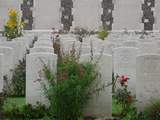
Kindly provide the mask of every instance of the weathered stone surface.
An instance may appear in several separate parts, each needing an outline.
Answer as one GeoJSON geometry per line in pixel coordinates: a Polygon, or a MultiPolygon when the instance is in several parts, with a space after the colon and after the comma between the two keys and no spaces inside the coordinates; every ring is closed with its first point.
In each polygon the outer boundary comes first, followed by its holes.
{"type": "Polygon", "coordinates": [[[136,87],[137,91],[136,92],[137,106],[139,110],[139,111],[144,110],[144,106],[145,107],[152,104],[155,100],[159,100],[160,98],[160,93],[159,89],[160,83],[160,73],[159,75],[160,67],[160,55],[156,54],[152,54],[148,55],[147,54],[145,55],[141,55],[137,57],[136,64],[136,74],[137,80],[136,87]]]}
{"type": "Polygon", "coordinates": [[[114,21],[112,26],[112,30],[121,30],[125,29],[132,30],[139,30],[143,29],[142,27],[141,18],[142,16],[141,3],[142,5],[141,0],[116,0],[114,3],[114,8],[113,15],[114,21]]]}
{"type": "Polygon", "coordinates": [[[137,47],[138,45],[138,41],[133,40],[131,41],[125,41],[123,42],[123,46],[130,47],[137,47]]]}
{"type": "MultiPolygon", "coordinates": [[[[16,41],[22,42],[23,46],[24,49],[29,49],[33,41],[34,40],[30,37],[19,37],[12,40],[16,42],[18,42],[16,41]]],[[[24,51],[24,52],[25,52],[26,51],[24,51]]]]}
{"type": "Polygon", "coordinates": [[[53,27],[56,28],[60,28],[61,26],[61,19],[60,15],[61,17],[60,6],[61,8],[60,0],[34,0],[34,18],[35,16],[34,23],[35,29],[52,29],[53,27]]]}
{"type": "Polygon", "coordinates": [[[136,93],[136,85],[135,87],[136,83],[136,56],[138,52],[138,49],[134,47],[118,47],[120,48],[115,48],[113,51],[114,68],[113,68],[114,70],[114,72],[115,76],[117,74],[121,76],[121,75],[125,75],[129,77],[130,78],[128,82],[128,86],[130,91],[131,91],[133,95],[134,94],[136,93]]]}
{"type": "Polygon", "coordinates": [[[13,68],[13,63],[14,53],[13,48],[9,47],[0,46],[0,54],[3,54],[3,57],[5,62],[3,64],[3,68],[4,66],[3,71],[3,75],[7,76],[8,79],[11,80],[12,74],[11,70],[13,70],[14,66],[13,68]]]}
{"type": "Polygon", "coordinates": [[[26,103],[33,104],[31,105],[36,105],[37,102],[39,102],[46,105],[49,105],[48,99],[46,97],[44,93],[43,85],[46,85],[47,87],[47,81],[45,77],[44,78],[43,70],[44,64],[48,66],[54,73],[56,73],[57,65],[57,56],[55,54],[49,53],[31,53],[33,54],[28,54],[26,60],[26,103]]]}
{"type": "Polygon", "coordinates": [[[111,42],[105,41],[104,42],[104,53],[111,54],[113,53],[113,50],[116,46],[116,44],[111,42]]]}
{"type": "Polygon", "coordinates": [[[77,27],[84,28],[91,30],[98,30],[99,27],[102,26],[101,21],[101,2],[98,0],[77,0],[73,1],[73,17],[74,15],[73,22],[74,22],[73,27],[77,27]]]}
{"type": "MultiPolygon", "coordinates": [[[[99,118],[100,117],[111,117],[112,115],[112,90],[111,86],[108,87],[104,89],[106,90],[100,91],[101,92],[97,95],[96,93],[93,95],[91,100],[89,100],[89,102],[85,109],[84,110],[84,114],[87,116],[91,116],[99,118]]],[[[98,86],[105,85],[107,85],[112,82],[112,56],[107,54],[103,54],[101,57],[101,54],[97,53],[99,54],[94,54],[94,62],[98,60],[96,59],[99,59],[97,66],[98,66],[97,68],[99,71],[101,75],[101,79],[98,80],[98,86]]],[[[90,61],[90,54],[85,54],[87,55],[82,55],[80,59],[81,62],[88,61],[90,61]]]]}
{"type": "Polygon", "coordinates": [[[139,50],[139,54],[143,54],[156,53],[157,51],[157,49],[158,47],[156,42],[140,42],[138,46],[139,50]]]}
{"type": "Polygon", "coordinates": [[[53,43],[50,41],[39,41],[35,43],[34,46],[34,47],[43,46],[49,47],[53,47],[53,43]]]}
{"type": "Polygon", "coordinates": [[[35,47],[30,49],[30,53],[44,52],[54,53],[54,49],[51,47],[35,47]]]}
{"type": "Polygon", "coordinates": [[[15,62],[13,62],[14,64],[15,65],[19,63],[19,60],[21,60],[25,57],[25,53],[26,51],[24,43],[21,41],[4,41],[6,42],[1,42],[0,45],[3,46],[9,47],[13,48],[14,56],[13,60],[14,59],[13,61],[15,62]]]}
{"type": "Polygon", "coordinates": [[[155,19],[155,22],[154,25],[155,23],[154,30],[160,30],[160,11],[159,13],[160,9],[160,1],[158,0],[156,0],[155,3],[155,12],[154,10],[155,16],[154,15],[155,19]]]}

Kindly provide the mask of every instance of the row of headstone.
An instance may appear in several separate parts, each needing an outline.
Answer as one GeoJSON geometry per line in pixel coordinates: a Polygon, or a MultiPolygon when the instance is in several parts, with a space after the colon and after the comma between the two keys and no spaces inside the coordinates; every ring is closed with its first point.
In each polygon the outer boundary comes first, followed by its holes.
{"type": "MultiPolygon", "coordinates": [[[[105,89],[97,93],[93,93],[92,97],[90,98],[93,98],[89,100],[88,104],[85,108],[84,111],[84,115],[87,116],[92,116],[98,118],[110,118],[112,115],[112,86],[110,86],[109,87],[108,85],[112,83],[112,56],[108,54],[103,54],[103,55],[99,53],[95,53],[93,57],[93,61],[91,62],[95,63],[96,61],[97,65],[97,69],[99,72],[101,76],[99,80],[98,78],[98,81],[95,81],[98,83],[96,87],[99,88],[101,88],[103,86],[108,86],[104,88],[105,89]]],[[[82,54],[80,58],[80,62],[87,62],[91,61],[90,54],[82,54]]]]}
{"type": "Polygon", "coordinates": [[[28,16],[23,15],[23,20],[28,24],[32,24],[32,23],[29,22],[33,22],[33,26],[32,28],[35,29],[50,29],[54,27],[57,28],[61,28],[63,27],[62,22],[64,25],[64,21],[69,21],[73,19],[72,23],[69,22],[72,28],[77,27],[82,27],[91,30],[96,30],[104,24],[110,26],[109,28],[113,30],[120,30],[124,29],[133,30],[142,30],[145,28],[148,30],[159,30],[160,23],[158,15],[159,7],[160,4],[158,0],[152,3],[152,1],[148,1],[144,3],[142,1],[138,0],[125,0],[121,1],[117,0],[109,0],[108,3],[104,0],[105,1],[95,0],[80,0],[82,1],[77,0],[73,0],[73,9],[72,6],[72,2],[71,5],[68,10],[64,7],[68,5],[60,5],[63,4],[60,0],[46,0],[45,2],[42,0],[34,0],[32,4],[34,5],[29,8],[27,7],[31,5],[30,1],[26,2],[22,4],[22,0],[17,0],[16,2],[13,0],[0,0],[0,22],[1,20],[0,26],[0,30],[2,30],[5,23],[8,17],[7,13],[9,8],[16,8],[20,13],[21,14],[23,10],[24,15],[25,13],[25,8],[28,13],[28,16]],[[23,6],[21,12],[21,4],[23,6]],[[69,12],[68,16],[65,12],[69,12]],[[151,22],[151,26],[147,25],[151,22]],[[150,11],[146,11],[146,9],[148,10],[150,11]],[[149,19],[152,18],[151,20],[149,19]]]}
{"type": "Polygon", "coordinates": [[[144,110],[144,108],[151,104],[160,99],[159,97],[160,93],[159,90],[160,78],[159,73],[160,69],[159,62],[160,64],[159,44],[158,45],[160,38],[159,33],[154,33],[145,36],[141,38],[141,35],[136,35],[130,36],[130,39],[124,39],[127,38],[126,35],[118,35],[108,41],[112,42],[112,40],[114,44],[122,44],[118,47],[116,47],[112,49],[113,61],[113,70],[115,74],[123,75],[127,75],[130,78],[128,82],[128,86],[132,93],[136,95],[137,103],[137,107],[139,111],[144,110]],[[122,36],[120,37],[119,38],[119,42],[114,42],[114,39],[118,39],[118,36],[122,36]]]}
{"type": "Polygon", "coordinates": [[[46,79],[43,71],[44,67],[44,66],[48,66],[50,70],[51,70],[55,73],[56,73],[57,59],[57,55],[54,54],[54,51],[52,42],[49,34],[45,33],[47,34],[39,34],[38,36],[38,40],[34,43],[34,47],[29,50],[30,52],[31,53],[27,54],[26,61],[26,103],[28,103],[34,105],[36,105],[38,101],[39,102],[48,106],[49,104],[49,102],[47,98],[44,93],[44,86],[47,86],[48,84],[47,79],[46,79]]]}
{"type": "MultiPolygon", "coordinates": [[[[39,35],[38,40],[35,42],[34,47],[30,49],[30,53],[27,55],[26,64],[26,102],[35,105],[39,102],[48,106],[49,105],[49,101],[48,100],[46,95],[45,97],[43,85],[48,85],[48,83],[43,73],[44,65],[50,66],[48,67],[55,73],[56,73],[57,67],[57,55],[54,54],[54,52],[53,45],[51,48],[51,42],[50,35],[39,35]]],[[[111,117],[112,115],[112,87],[110,86],[103,91],[99,94],[93,94],[92,98],[89,102],[88,106],[86,106],[84,110],[84,114],[87,116],[104,117],[111,117]]],[[[101,74],[101,78],[98,82],[101,84],[96,87],[102,87],[101,85],[106,85],[106,86],[112,82],[112,56],[104,53],[102,57],[100,53],[95,53],[93,57],[94,57],[94,61],[92,62],[97,62],[99,59],[98,66],[97,70],[98,69],[102,75],[101,74]],[[106,74],[106,68],[108,69],[106,74]]],[[[72,44],[72,42],[77,42],[78,46],[79,42],[72,35],[67,38],[66,35],[62,35],[61,41],[61,45],[63,45],[63,47],[67,48],[66,44],[72,44]],[[65,39],[66,41],[63,40],[65,39]]],[[[80,58],[80,62],[89,61],[90,61],[90,56],[89,52],[86,52],[82,54],[80,58]]]]}
{"type": "Polygon", "coordinates": [[[14,39],[11,41],[7,41],[5,37],[0,37],[0,51],[1,57],[0,56],[1,62],[0,66],[1,64],[0,77],[1,78],[0,81],[1,86],[0,88],[0,92],[1,92],[5,89],[6,91],[7,84],[9,85],[11,82],[12,76],[12,72],[14,69],[19,63],[19,61],[24,59],[25,57],[26,52],[28,51],[25,51],[29,48],[27,48],[31,43],[32,45],[33,38],[34,38],[33,36],[29,37],[27,37],[24,35],[25,36],[14,39]],[[6,81],[3,81],[7,78],[8,82],[6,85],[6,81]],[[29,41],[28,43],[27,45],[27,41],[29,41]]]}
{"type": "MultiPolygon", "coordinates": [[[[151,7],[151,12],[155,12],[155,13],[155,17],[153,14],[153,18],[151,25],[152,23],[151,29],[147,28],[146,26],[150,21],[149,17],[152,17],[152,15],[150,15],[150,12],[146,12],[144,8],[143,7],[143,2],[139,0],[125,0],[121,1],[117,0],[109,0],[107,5],[106,2],[98,0],[91,1],[89,0],[85,0],[77,1],[79,0],[74,0],[73,3],[72,13],[73,15],[72,27],[72,28],[77,27],[82,27],[91,30],[95,30],[100,29],[98,28],[102,26],[102,23],[105,19],[107,25],[108,25],[112,24],[110,28],[110,29],[115,30],[129,29],[130,30],[143,30],[145,27],[145,30],[152,30],[152,29],[159,30],[159,19],[158,15],[159,7],[159,3],[157,0],[155,3],[155,11],[154,10],[152,6],[151,7]],[[107,14],[108,12],[108,16],[105,18],[102,17],[107,14]],[[105,14],[105,11],[106,8],[110,8],[106,12],[105,14]],[[146,14],[147,18],[146,19],[144,15],[142,14],[146,14]],[[113,12],[113,16],[112,18],[112,14],[113,12]],[[154,23],[154,28],[153,26],[154,23]]],[[[45,2],[42,0],[34,0],[35,2],[34,4],[35,10],[33,11],[35,15],[34,27],[37,29],[50,29],[54,27],[60,28],[62,27],[61,18],[61,11],[62,13],[66,12],[63,7],[61,9],[61,2],[56,0],[56,1],[49,0],[45,2]]],[[[65,14],[64,19],[65,20],[70,20],[72,16],[66,15],[65,14]]],[[[146,7],[150,7],[151,4],[149,0],[146,7]]]]}
{"type": "MultiPolygon", "coordinates": [[[[146,106],[159,99],[159,96],[160,92],[158,91],[158,87],[160,83],[159,81],[160,79],[159,73],[160,65],[159,67],[160,58],[159,60],[160,55],[159,51],[160,51],[158,42],[159,44],[160,37],[157,32],[157,34],[153,34],[144,36],[144,38],[141,38],[141,35],[134,35],[134,34],[129,36],[128,34],[124,35],[124,36],[119,34],[119,35],[114,36],[114,39],[107,40],[102,42],[101,44],[103,44],[104,50],[103,52],[109,54],[114,57],[113,58],[113,70],[115,74],[124,75],[128,76],[130,78],[128,82],[128,87],[132,94],[137,96],[137,105],[139,110],[143,110],[146,106]]],[[[92,40],[98,41],[99,39],[94,36],[92,36],[92,40]]],[[[89,47],[89,42],[85,40],[83,44],[87,44],[89,47]]],[[[97,41],[95,47],[98,47],[97,41]]]]}
{"type": "MultiPolygon", "coordinates": [[[[116,35],[115,33],[113,41],[111,39],[107,41],[101,41],[95,36],[91,36],[91,38],[88,38],[82,42],[77,41],[75,35],[61,35],[61,42],[62,46],[66,49],[70,49],[73,44],[77,47],[82,44],[82,50],[85,50],[80,57],[80,61],[88,61],[90,58],[90,50],[87,50],[87,48],[90,49],[90,44],[94,45],[93,48],[97,50],[95,50],[93,56],[94,59],[97,59],[101,54],[100,50],[96,49],[104,48],[103,54],[98,63],[98,67],[101,74],[101,78],[99,83],[103,83],[107,84],[112,81],[112,71],[120,75],[127,75],[130,79],[128,83],[129,89],[134,94],[136,94],[137,104],[139,110],[142,110],[154,100],[159,99],[159,92],[158,90],[160,82],[159,81],[160,77],[158,73],[160,69],[159,62],[160,64],[160,54],[156,54],[159,49],[156,44],[159,40],[159,35],[151,36],[153,35],[145,37],[149,40],[141,39],[141,35],[132,35],[128,36],[128,34],[117,38],[121,34],[116,35]],[[155,41],[151,40],[154,39],[155,41]]],[[[44,104],[48,105],[48,101],[44,95],[43,90],[42,83],[45,84],[47,83],[42,73],[43,71],[44,64],[49,66],[56,73],[57,57],[53,52],[54,51],[50,37],[51,36],[46,34],[44,35],[40,35],[38,41],[34,44],[34,48],[30,49],[30,54],[27,55],[26,90],[26,97],[27,103],[36,104],[38,101],[44,104]]],[[[85,108],[84,113],[85,115],[89,115],[97,117],[105,117],[105,115],[111,117],[112,105],[111,107],[112,99],[112,94],[111,87],[108,87],[105,91],[101,93],[97,96],[93,94],[93,99],[91,99],[87,107],[85,108]]]]}
{"type": "Polygon", "coordinates": [[[114,48],[113,60],[114,58],[113,64],[114,64],[113,68],[115,73],[119,74],[120,75],[125,75],[129,77],[128,85],[129,89],[132,93],[132,94],[136,95],[137,105],[138,110],[144,110],[144,108],[151,104],[160,99],[159,96],[160,94],[159,90],[160,78],[159,74],[160,68],[159,62],[160,64],[160,54],[151,53],[139,54],[138,56],[137,51],[138,50],[137,48],[129,47],[120,47],[115,49],[114,48]]]}

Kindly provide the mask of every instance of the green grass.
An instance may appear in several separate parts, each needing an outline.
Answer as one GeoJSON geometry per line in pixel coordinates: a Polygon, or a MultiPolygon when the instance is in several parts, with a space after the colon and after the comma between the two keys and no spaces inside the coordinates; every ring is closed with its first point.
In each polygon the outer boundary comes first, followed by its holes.
{"type": "Polygon", "coordinates": [[[12,97],[14,98],[10,97],[12,98],[7,98],[4,103],[3,108],[5,111],[9,111],[14,108],[17,107],[21,109],[24,104],[25,106],[25,98],[23,97],[12,97]]]}

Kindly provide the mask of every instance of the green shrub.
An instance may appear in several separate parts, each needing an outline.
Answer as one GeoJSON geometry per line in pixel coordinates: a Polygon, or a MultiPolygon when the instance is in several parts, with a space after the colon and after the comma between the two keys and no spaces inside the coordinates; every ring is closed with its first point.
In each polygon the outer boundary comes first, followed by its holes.
{"type": "Polygon", "coordinates": [[[160,101],[155,101],[157,102],[154,102],[149,106],[145,108],[144,113],[145,114],[147,119],[145,120],[160,120],[160,101]]]}
{"type": "Polygon", "coordinates": [[[54,81],[52,71],[51,73],[47,66],[46,68],[45,66],[44,71],[46,76],[49,80],[50,85],[49,89],[45,89],[47,93],[48,98],[50,102],[50,107],[51,119],[62,120],[78,120],[82,115],[83,109],[87,103],[91,96],[91,85],[96,79],[98,75],[98,73],[95,68],[95,65],[91,63],[79,63],[74,57],[70,56],[66,56],[59,60],[57,70],[57,82],[54,81]]]}
{"type": "Polygon", "coordinates": [[[15,106],[14,108],[9,111],[5,111],[4,114],[6,119],[15,120],[26,120],[39,119],[43,118],[46,114],[47,109],[46,108],[45,106],[40,104],[41,103],[37,103],[37,105],[33,106],[29,104],[28,105],[24,105],[20,110],[19,108],[15,106]]]}
{"type": "Polygon", "coordinates": [[[123,75],[122,76],[118,76],[118,74],[114,80],[116,82],[113,82],[114,84],[118,83],[120,84],[120,88],[116,88],[118,89],[114,92],[113,96],[115,99],[117,104],[121,105],[122,106],[121,117],[127,116],[126,115],[131,108],[135,102],[135,97],[130,93],[132,92],[128,91],[128,84],[127,84],[129,79],[128,77],[123,75]]]}
{"type": "Polygon", "coordinates": [[[13,71],[13,75],[12,78],[11,82],[12,81],[10,86],[11,88],[11,96],[25,96],[25,84],[26,80],[25,82],[26,77],[25,79],[26,75],[26,61],[24,58],[21,62],[20,60],[19,63],[13,71]]]}
{"type": "Polygon", "coordinates": [[[5,97],[4,93],[0,93],[0,118],[3,119],[3,114],[2,116],[4,102],[5,101],[5,97]]]}
{"type": "Polygon", "coordinates": [[[139,113],[136,112],[138,111],[134,108],[135,109],[130,109],[126,115],[127,116],[124,116],[122,120],[160,120],[160,101],[156,101],[158,102],[155,102],[151,105],[145,108],[144,111],[143,111],[139,113]]]}
{"type": "Polygon", "coordinates": [[[100,40],[105,40],[105,39],[108,35],[109,34],[107,28],[104,28],[98,32],[98,38],[102,39],[100,40]]]}

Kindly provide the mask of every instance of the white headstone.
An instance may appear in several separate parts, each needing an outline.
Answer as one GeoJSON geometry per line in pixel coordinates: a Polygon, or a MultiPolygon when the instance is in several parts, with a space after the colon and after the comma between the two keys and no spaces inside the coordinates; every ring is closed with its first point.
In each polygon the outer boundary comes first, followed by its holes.
{"type": "Polygon", "coordinates": [[[25,46],[26,49],[30,49],[28,48],[32,45],[33,41],[33,37],[23,36],[24,37],[19,37],[12,40],[17,41],[19,41],[23,42],[24,45],[22,46],[25,46]]]}
{"type": "Polygon", "coordinates": [[[138,43],[138,41],[124,41],[123,44],[123,46],[130,47],[137,47],[138,43]]]}
{"type": "Polygon", "coordinates": [[[113,53],[113,50],[116,46],[116,44],[111,42],[105,42],[104,40],[104,53],[111,54],[113,53]]]}
{"type": "Polygon", "coordinates": [[[156,30],[160,30],[160,12],[159,14],[160,8],[160,1],[159,0],[155,0],[155,6],[154,15],[155,19],[154,28],[152,29],[156,30]]]}
{"type": "Polygon", "coordinates": [[[13,62],[14,54],[14,52],[12,48],[10,47],[6,47],[0,46],[0,54],[3,54],[4,60],[6,62],[3,63],[4,67],[3,72],[4,75],[7,75],[7,77],[10,81],[11,80],[12,74],[11,75],[11,70],[13,70],[13,64],[14,60],[13,62]]]}
{"type": "Polygon", "coordinates": [[[91,48],[91,46],[84,46],[80,47],[76,49],[78,53],[79,51],[81,55],[86,54],[91,54],[89,55],[96,53],[100,53],[100,51],[95,47],[91,48]]]}
{"type": "Polygon", "coordinates": [[[50,47],[35,47],[30,49],[30,53],[44,52],[54,53],[54,48],[50,47]]]}
{"type": "Polygon", "coordinates": [[[34,46],[35,47],[42,46],[49,47],[53,47],[53,43],[52,43],[49,41],[39,41],[35,43],[34,46]]]}
{"type": "Polygon", "coordinates": [[[160,48],[158,49],[157,50],[157,54],[160,54],[160,48]]]}
{"type": "Polygon", "coordinates": [[[156,54],[152,54],[148,55],[141,55],[137,57],[136,70],[136,75],[137,79],[136,86],[137,91],[136,92],[137,106],[139,111],[143,110],[143,109],[149,105],[151,105],[155,100],[159,100],[160,98],[160,93],[159,89],[160,83],[160,73],[159,75],[160,67],[160,55],[156,54]]]}
{"type": "Polygon", "coordinates": [[[3,46],[9,47],[13,48],[14,56],[14,65],[18,64],[19,60],[21,60],[25,57],[26,49],[24,43],[21,41],[7,41],[5,42],[1,42],[0,45],[3,46]]]}
{"type": "Polygon", "coordinates": [[[49,105],[48,100],[44,94],[44,89],[42,83],[46,85],[47,85],[47,81],[44,77],[43,72],[44,64],[48,66],[54,73],[56,73],[57,65],[57,56],[55,54],[49,53],[31,53],[33,54],[28,54],[26,58],[26,102],[33,105],[36,105],[37,102],[40,102],[42,104],[49,105]]]}
{"type": "Polygon", "coordinates": [[[53,27],[56,28],[60,28],[61,26],[61,10],[60,12],[61,5],[60,0],[34,0],[34,18],[35,16],[34,23],[35,29],[52,29],[53,27]]]}
{"type": "Polygon", "coordinates": [[[73,14],[74,18],[73,27],[78,27],[87,29],[92,30],[98,30],[99,27],[102,26],[101,21],[101,4],[100,0],[74,0],[73,3],[73,14]]]}
{"type": "Polygon", "coordinates": [[[150,54],[154,53],[157,53],[158,46],[156,42],[140,42],[138,45],[139,50],[139,54],[147,54],[152,53],[150,54]]]}
{"type": "Polygon", "coordinates": [[[114,21],[112,27],[113,30],[121,30],[125,29],[132,30],[142,30],[142,26],[143,27],[141,22],[142,14],[142,1],[140,0],[115,0],[114,4],[114,8],[113,15],[114,21]]]}
{"type": "Polygon", "coordinates": [[[64,53],[70,52],[69,51],[73,48],[77,48],[75,49],[80,48],[80,44],[82,44],[78,41],[73,40],[69,40],[67,41],[63,41],[59,42],[61,43],[61,48],[64,53]]]}
{"type": "Polygon", "coordinates": [[[118,47],[120,48],[115,48],[113,52],[113,57],[114,63],[113,61],[114,67],[114,74],[117,74],[121,76],[121,75],[125,75],[129,77],[130,78],[128,82],[128,87],[130,91],[131,91],[133,95],[134,94],[136,93],[136,86],[135,88],[136,82],[136,56],[138,52],[138,49],[134,47],[118,47]]]}
{"type": "MultiPolygon", "coordinates": [[[[110,85],[109,87],[107,87],[97,95],[98,94],[93,94],[92,98],[89,102],[84,111],[84,114],[87,116],[91,116],[99,118],[100,117],[111,117],[112,115],[112,89],[110,85]]],[[[99,79],[99,83],[103,85],[106,85],[111,83],[112,81],[112,56],[107,54],[103,54],[102,57],[100,53],[94,55],[94,62],[98,60],[96,59],[99,59],[98,64],[98,69],[101,75],[101,78],[99,79]]],[[[80,59],[81,62],[86,62],[90,61],[90,54],[85,54],[87,55],[82,55],[80,59]]],[[[100,86],[99,84],[98,86],[100,86]]]]}

